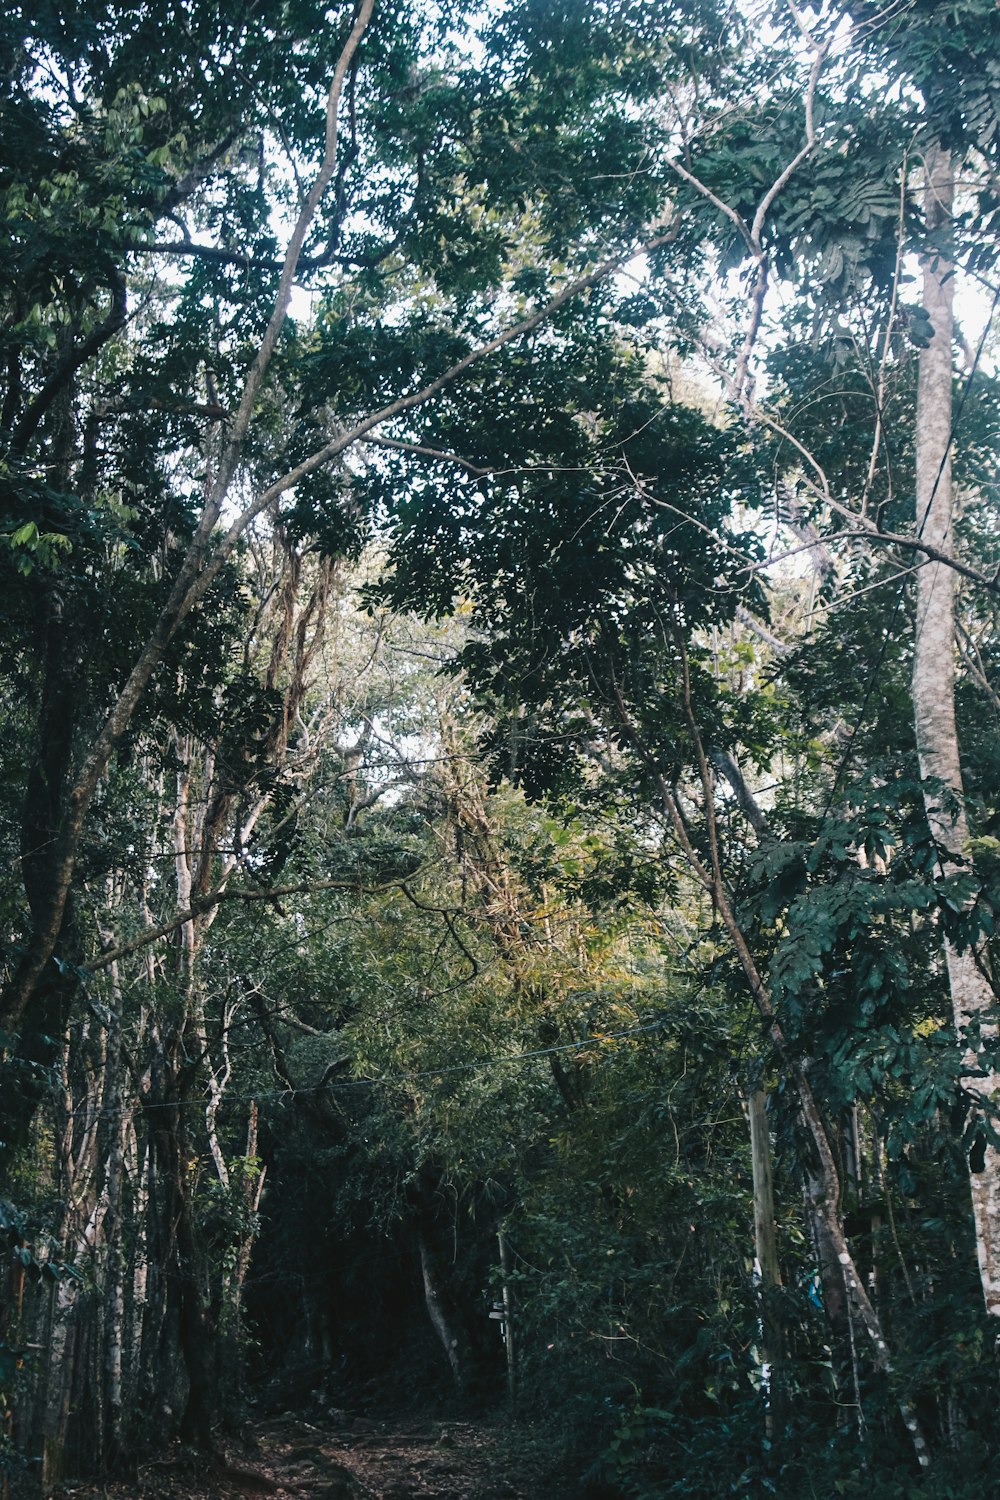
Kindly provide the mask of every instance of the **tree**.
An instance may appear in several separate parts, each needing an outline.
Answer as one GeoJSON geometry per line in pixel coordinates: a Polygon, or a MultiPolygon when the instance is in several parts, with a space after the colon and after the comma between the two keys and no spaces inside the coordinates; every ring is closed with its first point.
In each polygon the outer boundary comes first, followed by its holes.
{"type": "MultiPolygon", "coordinates": [[[[839,282],[868,304],[869,328],[851,334],[875,407],[867,469],[854,471],[854,494],[839,483],[814,434],[781,428],[812,467],[806,485],[820,481],[816,497],[864,535],[917,552],[912,628],[912,712],[928,822],[941,850],[940,874],[960,886],[968,871],[970,836],[956,716],[956,591],[961,577],[986,594],[997,582],[963,550],[952,456],[967,440],[961,426],[982,352],[966,351],[970,366],[961,403],[952,401],[955,279],[963,270],[975,278],[994,225],[989,182],[994,171],[997,125],[989,81],[989,57],[997,39],[995,10],[974,3],[957,8],[946,31],[931,7],[917,7],[911,17],[886,20],[869,6],[848,6],[861,55],[887,67],[913,89],[905,116],[914,134],[899,152],[898,248],[891,276],[870,249],[860,252],[856,234],[839,229],[825,253],[837,253],[837,269],[816,312],[838,320],[842,339],[847,328],[839,282]],[[922,264],[922,301],[905,311],[918,352],[912,452],[891,429],[888,379],[894,359],[906,365],[894,343],[905,291],[902,260],[905,236],[916,229],[922,264]],[[903,498],[899,480],[911,465],[916,495],[915,526],[909,531],[897,503],[903,498]],[[971,175],[960,229],[955,229],[956,163],[964,163],[971,175]],[[908,157],[914,148],[923,159],[919,187],[908,157]],[[922,195],[923,223],[917,229],[916,213],[922,195]]],[[[991,1047],[994,995],[984,945],[985,932],[972,913],[962,932],[945,929],[944,946],[955,1029],[968,1073],[961,1086],[972,1108],[968,1133],[973,1203],[984,1297],[988,1310],[995,1315],[997,1272],[990,1247],[1000,1242],[996,1196],[1000,1179],[990,1116],[998,1084],[991,1047]]],[[[870,242],[878,240],[875,180],[863,191],[870,242]]],[[[838,363],[849,368],[854,358],[842,347],[838,363]]],[[[898,602],[888,628],[891,633],[900,614],[898,602]]],[[[874,670],[876,677],[886,649],[881,647],[874,670]]]]}

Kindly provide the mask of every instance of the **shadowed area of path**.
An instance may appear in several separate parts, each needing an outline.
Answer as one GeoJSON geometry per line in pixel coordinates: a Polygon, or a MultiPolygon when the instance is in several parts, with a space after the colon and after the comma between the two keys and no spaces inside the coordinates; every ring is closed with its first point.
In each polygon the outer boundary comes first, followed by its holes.
{"type": "Polygon", "coordinates": [[[214,1459],[177,1446],[140,1467],[136,1480],[96,1488],[71,1486],[76,1500],[242,1500],[271,1495],[280,1500],[414,1500],[536,1500],[542,1493],[556,1498],[543,1465],[522,1452],[501,1425],[466,1421],[378,1422],[333,1412],[319,1425],[288,1416],[270,1420],[258,1428],[251,1443],[214,1459]]]}

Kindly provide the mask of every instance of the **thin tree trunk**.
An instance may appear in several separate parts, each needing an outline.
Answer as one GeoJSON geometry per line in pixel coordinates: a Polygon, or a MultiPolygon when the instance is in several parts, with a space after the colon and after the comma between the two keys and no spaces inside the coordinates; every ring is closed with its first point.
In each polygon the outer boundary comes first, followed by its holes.
{"type": "MultiPolygon", "coordinates": [[[[934,242],[923,257],[923,300],[935,332],[919,359],[916,441],[916,519],[921,538],[936,547],[952,546],[955,502],[951,468],[954,265],[950,252],[950,225],[954,187],[954,166],[948,151],[934,147],[928,152],[925,175],[927,228],[934,242]]],[[[967,850],[969,833],[964,803],[955,708],[955,572],[941,563],[929,562],[917,571],[916,618],[912,680],[915,729],[926,811],[931,829],[944,854],[943,873],[958,870],[967,850]],[[928,779],[943,785],[944,795],[926,786],[928,779]]],[[[1000,1318],[1000,1152],[988,1142],[969,1172],[980,1273],[987,1312],[1000,1318]]],[[[970,948],[960,952],[946,938],[944,946],[954,1020],[960,1039],[973,1028],[984,1038],[992,1034],[987,1019],[994,998],[970,948]]],[[[985,1102],[1000,1097],[1000,1075],[984,1065],[976,1044],[962,1041],[963,1087],[985,1102]]]]}
{"type": "Polygon", "coordinates": [[[762,1339],[762,1358],[766,1371],[767,1408],[766,1413],[767,1437],[773,1441],[779,1436],[785,1424],[785,1386],[783,1329],[777,1299],[782,1285],[777,1244],[770,1137],[763,1089],[756,1087],[750,1093],[747,1104],[750,1132],[753,1184],[755,1247],[759,1273],[759,1293],[762,1339]]]}
{"type": "Polygon", "coordinates": [[[43,1437],[41,1473],[42,1494],[48,1497],[61,1483],[63,1478],[76,1353],[76,1286],[64,1279],[54,1287],[52,1331],[46,1350],[49,1371],[43,1417],[43,1437]]]}
{"type": "MultiPolygon", "coordinates": [[[[106,1119],[106,1212],[103,1229],[103,1341],[101,1382],[103,1394],[103,1429],[100,1435],[100,1461],[103,1472],[115,1469],[120,1451],[123,1392],[122,1374],[125,1306],[121,1224],[122,1188],[125,1165],[125,1147],[130,1124],[130,1112],[125,1112],[121,1027],[123,1001],[117,968],[115,964],[111,970],[113,1004],[106,1039],[106,1066],[102,1104],[106,1119]]],[[[111,934],[101,934],[109,941],[111,934]]]]}
{"type": "Polygon", "coordinates": [[[422,1227],[417,1226],[416,1234],[420,1258],[426,1306],[431,1322],[445,1352],[458,1391],[465,1390],[466,1376],[462,1357],[460,1336],[453,1322],[446,1293],[440,1282],[433,1250],[422,1227]]]}
{"type": "Polygon", "coordinates": [[[508,1399],[513,1407],[516,1396],[516,1370],[515,1337],[513,1326],[514,1308],[506,1235],[501,1225],[497,1233],[501,1272],[503,1315],[504,1341],[507,1365],[508,1399]]]}
{"type": "MultiPolygon", "coordinates": [[[[219,1333],[223,1414],[227,1420],[238,1420],[242,1412],[244,1372],[243,1323],[243,1292],[257,1235],[256,1220],[267,1174],[267,1166],[261,1164],[253,1176],[248,1169],[241,1178],[238,1189],[244,1205],[247,1228],[237,1245],[231,1269],[223,1268],[221,1274],[219,1333]]],[[[252,1100],[249,1109],[245,1160],[247,1166],[257,1159],[259,1114],[257,1102],[252,1100]]],[[[324,1364],[329,1357],[324,1350],[324,1364]]]]}
{"type": "Polygon", "coordinates": [[[217,1403],[216,1333],[203,1293],[201,1270],[202,1257],[195,1224],[188,1169],[189,1155],[184,1110],[190,1096],[188,1080],[178,1080],[176,1069],[171,1084],[171,1107],[164,1109],[155,1127],[156,1146],[167,1196],[171,1241],[169,1247],[169,1273],[174,1284],[179,1345],[188,1379],[188,1393],[180,1427],[180,1437],[207,1451],[212,1449],[217,1403]]]}

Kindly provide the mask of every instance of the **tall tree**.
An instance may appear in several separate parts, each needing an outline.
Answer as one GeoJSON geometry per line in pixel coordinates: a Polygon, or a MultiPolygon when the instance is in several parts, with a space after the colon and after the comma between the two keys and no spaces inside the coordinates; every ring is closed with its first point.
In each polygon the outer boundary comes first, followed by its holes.
{"type": "MultiPolygon", "coordinates": [[[[957,503],[952,476],[954,295],[955,264],[949,250],[955,174],[949,149],[935,145],[928,150],[925,185],[930,246],[924,251],[923,301],[934,332],[919,358],[916,439],[916,524],[920,535],[942,551],[953,545],[957,503]]],[[[968,869],[970,831],[966,808],[956,716],[956,572],[943,563],[931,561],[918,572],[912,682],[915,730],[929,823],[942,852],[942,873],[948,875],[968,869]]],[[[987,1311],[1000,1318],[1000,1154],[996,1142],[995,1107],[1000,1095],[1000,1072],[992,1060],[996,996],[982,965],[981,944],[974,939],[960,944],[946,934],[944,945],[955,1026],[964,1058],[962,1084],[979,1124],[970,1134],[970,1178],[981,1279],[987,1311]]]]}

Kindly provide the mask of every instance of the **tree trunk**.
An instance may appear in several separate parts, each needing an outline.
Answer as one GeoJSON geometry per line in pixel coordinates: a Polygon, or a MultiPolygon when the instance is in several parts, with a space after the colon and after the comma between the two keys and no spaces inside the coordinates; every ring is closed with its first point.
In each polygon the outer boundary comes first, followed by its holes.
{"type": "Polygon", "coordinates": [[[188,1379],[187,1399],[180,1426],[181,1438],[205,1450],[212,1450],[217,1401],[216,1332],[203,1296],[200,1249],[193,1213],[189,1175],[189,1155],[183,1109],[191,1096],[184,1080],[177,1082],[176,1074],[170,1085],[172,1108],[165,1108],[155,1127],[156,1146],[167,1197],[171,1242],[168,1247],[169,1273],[174,1285],[179,1345],[188,1379]]]}
{"type": "MultiPolygon", "coordinates": [[[[923,257],[923,300],[935,332],[919,359],[916,441],[916,515],[918,531],[927,543],[942,549],[951,547],[955,505],[951,468],[954,263],[950,255],[950,225],[955,173],[949,152],[932,147],[926,161],[926,223],[934,242],[923,257]]],[[[924,799],[930,828],[944,853],[942,867],[946,874],[959,868],[967,850],[968,838],[955,711],[954,606],[955,572],[945,565],[930,561],[917,571],[915,636],[912,681],[915,728],[921,778],[942,783],[950,806],[939,791],[925,786],[924,799]]],[[[987,1141],[984,1155],[969,1169],[980,1271],[987,1312],[1000,1318],[1000,1152],[987,1141]]],[[[973,1027],[989,1036],[988,1016],[994,998],[971,950],[959,952],[947,938],[944,945],[954,1020],[960,1039],[973,1027]]],[[[963,1086],[985,1102],[1000,1097],[1000,1074],[983,1066],[976,1044],[963,1042],[963,1086]]]]}
{"type": "Polygon", "coordinates": [[[53,1289],[51,1331],[45,1354],[48,1367],[42,1416],[41,1488],[43,1496],[50,1496],[63,1481],[76,1352],[76,1285],[63,1279],[53,1289]]]}
{"type": "Polygon", "coordinates": [[[768,1438],[773,1442],[781,1433],[786,1421],[785,1400],[784,1339],[778,1298],[782,1284],[777,1245],[770,1137],[764,1090],[756,1086],[750,1092],[747,1103],[752,1159],[755,1246],[758,1268],[762,1347],[766,1396],[766,1426],[768,1438]]]}
{"type": "MultiPolygon", "coordinates": [[[[67,781],[71,774],[72,748],[78,712],[80,652],[64,617],[62,603],[48,590],[39,590],[35,603],[44,620],[44,670],[34,742],[38,749],[30,757],[21,816],[20,837],[21,870],[32,923],[36,927],[49,925],[57,875],[52,863],[67,781]]],[[[59,1039],[65,1030],[77,984],[73,968],[82,958],[73,903],[67,892],[52,932],[52,948],[65,962],[60,966],[51,965],[39,981],[31,1023],[17,1041],[9,1063],[0,1074],[0,1160],[5,1162],[28,1141],[31,1121],[48,1085],[50,1072],[59,1057],[59,1039]]]]}
{"type": "Polygon", "coordinates": [[[460,1392],[466,1387],[466,1374],[461,1349],[461,1339],[449,1306],[449,1299],[439,1277],[434,1252],[422,1227],[418,1226],[416,1233],[421,1265],[426,1307],[432,1324],[446,1355],[456,1387],[460,1392]]]}
{"type": "Polygon", "coordinates": [[[516,1371],[515,1338],[513,1326],[514,1310],[514,1299],[510,1276],[509,1261],[506,1236],[503,1227],[499,1226],[497,1234],[502,1283],[503,1322],[504,1342],[507,1365],[508,1399],[512,1407],[516,1397],[516,1371]]]}
{"type": "Polygon", "coordinates": [[[104,1221],[101,1266],[103,1274],[103,1340],[101,1382],[103,1389],[102,1414],[103,1430],[100,1436],[100,1461],[103,1472],[112,1471],[117,1465],[121,1447],[121,1424],[123,1401],[123,1350],[125,1307],[122,1238],[122,1190],[125,1167],[125,1146],[132,1120],[124,1105],[125,1085],[122,1062],[121,1016],[123,1003],[116,965],[112,969],[113,1002],[106,1039],[106,1070],[102,1105],[107,1121],[105,1131],[107,1208],[104,1221]]]}

